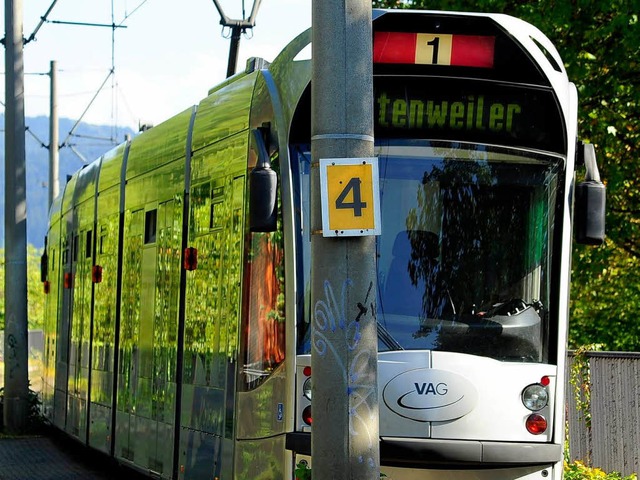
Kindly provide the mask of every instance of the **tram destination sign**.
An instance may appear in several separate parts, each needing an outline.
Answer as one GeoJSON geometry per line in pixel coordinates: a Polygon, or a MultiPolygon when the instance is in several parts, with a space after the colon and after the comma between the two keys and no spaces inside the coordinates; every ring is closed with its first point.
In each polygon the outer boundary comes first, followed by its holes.
{"type": "Polygon", "coordinates": [[[392,98],[385,92],[381,92],[376,99],[378,110],[378,122],[380,126],[396,128],[421,129],[445,129],[473,131],[471,130],[513,133],[516,127],[522,120],[522,106],[520,102],[511,102],[488,98],[483,95],[469,95],[463,98],[441,99],[431,99],[427,96],[415,98],[392,98]]]}
{"type": "Polygon", "coordinates": [[[431,77],[392,77],[384,76],[374,79],[374,115],[376,136],[389,137],[435,139],[488,143],[532,148],[563,153],[566,145],[561,111],[552,92],[545,88],[466,79],[431,77]]]}

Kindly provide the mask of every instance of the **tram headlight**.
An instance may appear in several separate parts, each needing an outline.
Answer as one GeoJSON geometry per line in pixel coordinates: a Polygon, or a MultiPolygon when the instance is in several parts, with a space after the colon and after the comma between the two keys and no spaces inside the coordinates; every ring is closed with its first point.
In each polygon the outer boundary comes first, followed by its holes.
{"type": "Polygon", "coordinates": [[[547,405],[549,397],[547,389],[542,384],[531,384],[524,389],[522,393],[522,400],[525,407],[532,411],[539,411],[547,405]]]}
{"type": "Polygon", "coordinates": [[[311,377],[308,377],[303,384],[303,388],[302,389],[304,397],[311,401],[312,397],[312,389],[311,377]]]}

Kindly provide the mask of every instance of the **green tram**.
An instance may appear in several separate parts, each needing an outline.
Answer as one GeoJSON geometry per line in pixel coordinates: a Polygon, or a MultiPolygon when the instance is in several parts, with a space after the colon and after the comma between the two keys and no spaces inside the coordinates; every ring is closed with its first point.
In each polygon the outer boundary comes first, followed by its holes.
{"type": "MultiPolygon", "coordinates": [[[[312,309],[309,296],[310,276],[311,60],[297,58],[312,38],[309,30],[293,40],[271,64],[257,58],[248,62],[246,70],[212,89],[202,102],[114,149],[73,175],[52,207],[42,271],[47,298],[43,405],[53,425],[81,442],[151,476],[168,479],[293,479],[295,464],[310,457],[311,414],[309,393],[312,309]]],[[[577,142],[577,95],[553,46],[535,27],[503,15],[374,10],[374,116],[382,226],[377,240],[381,470],[392,478],[499,480],[561,478],[568,301],[572,224],[580,242],[597,243],[604,237],[604,194],[592,150],[577,142]],[[580,161],[587,165],[587,180],[576,185],[575,172],[580,161]]]]}

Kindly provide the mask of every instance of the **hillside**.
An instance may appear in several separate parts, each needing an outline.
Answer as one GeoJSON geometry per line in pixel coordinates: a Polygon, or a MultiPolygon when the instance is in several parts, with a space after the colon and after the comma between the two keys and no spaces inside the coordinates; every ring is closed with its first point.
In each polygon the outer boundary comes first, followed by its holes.
{"type": "MultiPolygon", "coordinates": [[[[48,177],[49,151],[46,147],[49,142],[49,117],[29,117],[24,120],[27,130],[25,137],[26,168],[27,182],[27,242],[39,248],[43,246],[47,226],[48,206],[48,177]]],[[[60,191],[62,193],[67,178],[83,166],[82,157],[90,162],[98,158],[104,153],[123,141],[126,134],[134,134],[132,130],[103,125],[81,124],[76,129],[73,136],[67,140],[67,146],[59,150],[59,169],[60,191]]],[[[4,164],[5,152],[5,136],[0,134],[0,157],[2,161],[0,172],[0,210],[4,219],[5,191],[5,168],[4,164]]],[[[59,143],[64,142],[75,123],[73,119],[59,119],[59,143]]],[[[0,225],[0,248],[4,246],[4,220],[0,225]]],[[[5,122],[4,113],[0,117],[0,127],[4,132],[5,122]]]]}

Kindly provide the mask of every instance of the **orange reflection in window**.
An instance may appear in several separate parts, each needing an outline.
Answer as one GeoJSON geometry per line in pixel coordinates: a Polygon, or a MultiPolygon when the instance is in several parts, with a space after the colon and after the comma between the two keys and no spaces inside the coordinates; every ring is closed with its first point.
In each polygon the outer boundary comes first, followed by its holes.
{"type": "Polygon", "coordinates": [[[245,268],[243,336],[245,352],[244,358],[245,362],[243,370],[245,382],[249,388],[253,388],[261,383],[285,358],[284,278],[283,252],[280,242],[281,232],[274,233],[255,233],[251,235],[251,244],[245,268]]]}

